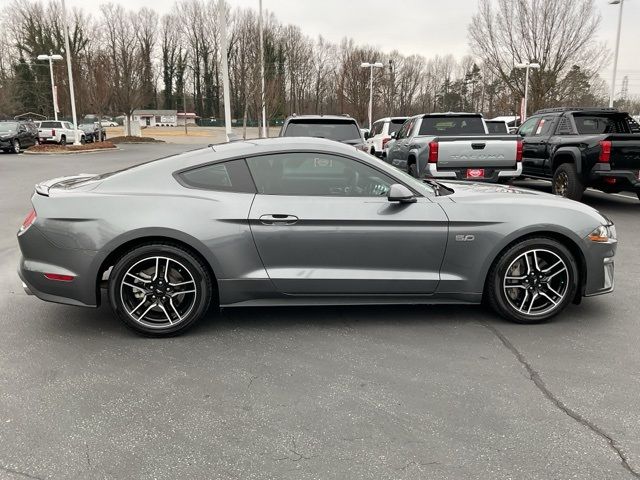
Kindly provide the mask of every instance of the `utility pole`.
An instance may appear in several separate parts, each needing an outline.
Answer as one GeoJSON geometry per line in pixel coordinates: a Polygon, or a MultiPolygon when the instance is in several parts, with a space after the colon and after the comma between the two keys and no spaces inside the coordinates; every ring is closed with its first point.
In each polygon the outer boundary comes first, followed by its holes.
{"type": "Polygon", "coordinates": [[[76,112],[74,88],[69,41],[69,37],[67,19],[65,0],[61,0],[62,6],[62,15],[65,47],[70,89],[70,95],[72,111],[72,115],[74,130],[74,145],[80,145],[80,140],[78,136],[77,117],[76,112]]]}
{"type": "Polygon", "coordinates": [[[261,77],[261,97],[262,119],[262,129],[261,138],[267,138],[266,115],[265,88],[265,79],[264,56],[263,21],[262,0],[259,0],[259,45],[260,55],[261,77]]]}
{"type": "Polygon", "coordinates": [[[526,71],[525,76],[525,82],[524,103],[521,114],[521,124],[525,121],[527,117],[528,96],[529,78],[529,72],[531,68],[536,69],[540,68],[540,63],[532,63],[529,61],[525,63],[520,63],[515,65],[516,68],[525,68],[526,71]]]}
{"type": "Polygon", "coordinates": [[[219,0],[218,7],[219,5],[220,35],[221,60],[223,87],[223,95],[225,119],[225,130],[228,142],[233,136],[233,132],[231,126],[231,118],[230,101],[228,68],[227,49],[227,36],[226,13],[226,2],[223,0],[219,0]]]}

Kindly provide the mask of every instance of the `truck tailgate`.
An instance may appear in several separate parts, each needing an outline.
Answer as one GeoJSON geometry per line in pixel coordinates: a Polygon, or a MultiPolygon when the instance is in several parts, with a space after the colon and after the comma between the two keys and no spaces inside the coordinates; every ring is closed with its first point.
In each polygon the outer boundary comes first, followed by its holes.
{"type": "Polygon", "coordinates": [[[615,170],[640,170],[640,134],[616,134],[607,136],[606,140],[611,142],[611,155],[610,160],[611,168],[615,170]]]}
{"type": "Polygon", "coordinates": [[[495,136],[486,135],[480,136],[465,137],[461,136],[455,137],[437,137],[434,141],[438,141],[438,159],[437,164],[439,169],[468,168],[514,168],[516,164],[516,155],[518,138],[512,135],[504,136],[495,136]]]}

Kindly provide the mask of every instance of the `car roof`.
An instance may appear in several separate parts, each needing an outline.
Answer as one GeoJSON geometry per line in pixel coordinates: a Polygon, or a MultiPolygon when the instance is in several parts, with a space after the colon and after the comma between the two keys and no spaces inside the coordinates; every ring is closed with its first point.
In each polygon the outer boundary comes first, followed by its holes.
{"type": "Polygon", "coordinates": [[[461,116],[478,117],[482,117],[482,114],[478,113],[468,112],[455,112],[450,111],[446,112],[434,112],[426,114],[421,114],[416,116],[424,118],[435,116],[461,116]]]}
{"type": "Polygon", "coordinates": [[[374,121],[373,123],[384,122],[388,122],[394,120],[405,120],[410,117],[402,116],[395,116],[393,117],[386,117],[380,118],[374,121]]]}
{"type": "Polygon", "coordinates": [[[318,120],[322,119],[335,120],[347,120],[347,121],[351,120],[355,122],[355,118],[348,115],[295,115],[287,117],[286,121],[301,120],[318,120]]]}

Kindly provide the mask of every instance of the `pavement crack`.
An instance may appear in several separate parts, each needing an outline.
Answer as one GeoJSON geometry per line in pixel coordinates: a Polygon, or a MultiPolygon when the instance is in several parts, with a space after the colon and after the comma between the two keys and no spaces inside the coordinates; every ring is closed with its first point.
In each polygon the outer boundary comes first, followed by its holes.
{"type": "Polygon", "coordinates": [[[611,435],[607,433],[600,427],[569,407],[556,396],[546,385],[538,372],[532,366],[526,358],[504,334],[496,327],[487,323],[482,322],[481,324],[495,335],[500,341],[515,357],[518,361],[526,370],[529,375],[530,379],[542,394],[557,408],[571,418],[597,435],[604,439],[619,458],[624,468],[633,476],[640,479],[640,472],[636,471],[630,464],[627,456],[622,449],[611,435]]]}
{"type": "Polygon", "coordinates": [[[2,471],[15,475],[35,480],[43,480],[43,477],[39,477],[31,475],[27,473],[16,470],[8,467],[2,466],[0,466],[0,471],[2,471]]]}

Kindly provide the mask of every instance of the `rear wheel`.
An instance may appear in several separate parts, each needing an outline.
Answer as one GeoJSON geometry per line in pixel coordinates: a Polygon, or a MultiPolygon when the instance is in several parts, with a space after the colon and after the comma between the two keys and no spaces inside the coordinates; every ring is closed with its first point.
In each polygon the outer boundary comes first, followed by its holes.
{"type": "Polygon", "coordinates": [[[115,265],[109,278],[109,300],[114,311],[125,324],[137,332],[147,336],[159,337],[176,335],[182,333],[205,315],[212,298],[212,280],[203,262],[186,250],[171,244],[153,243],[140,246],[125,254],[115,265]]]}
{"type": "Polygon", "coordinates": [[[562,311],[575,296],[578,286],[578,269],[576,261],[571,252],[558,241],[548,238],[532,238],[523,241],[509,248],[497,258],[489,274],[486,292],[489,303],[495,311],[507,319],[517,323],[538,323],[548,320],[562,311]]]}
{"type": "Polygon", "coordinates": [[[61,145],[65,146],[66,144],[66,136],[64,135],[62,135],[60,139],[60,145],[61,145]]]}
{"type": "Polygon", "coordinates": [[[571,163],[564,163],[559,166],[554,173],[552,188],[552,192],[556,195],[578,201],[582,198],[585,188],[581,178],[578,174],[575,164],[571,163]]]}
{"type": "Polygon", "coordinates": [[[408,166],[408,172],[412,177],[416,178],[418,177],[417,166],[415,162],[414,163],[410,163],[408,166]]]}

